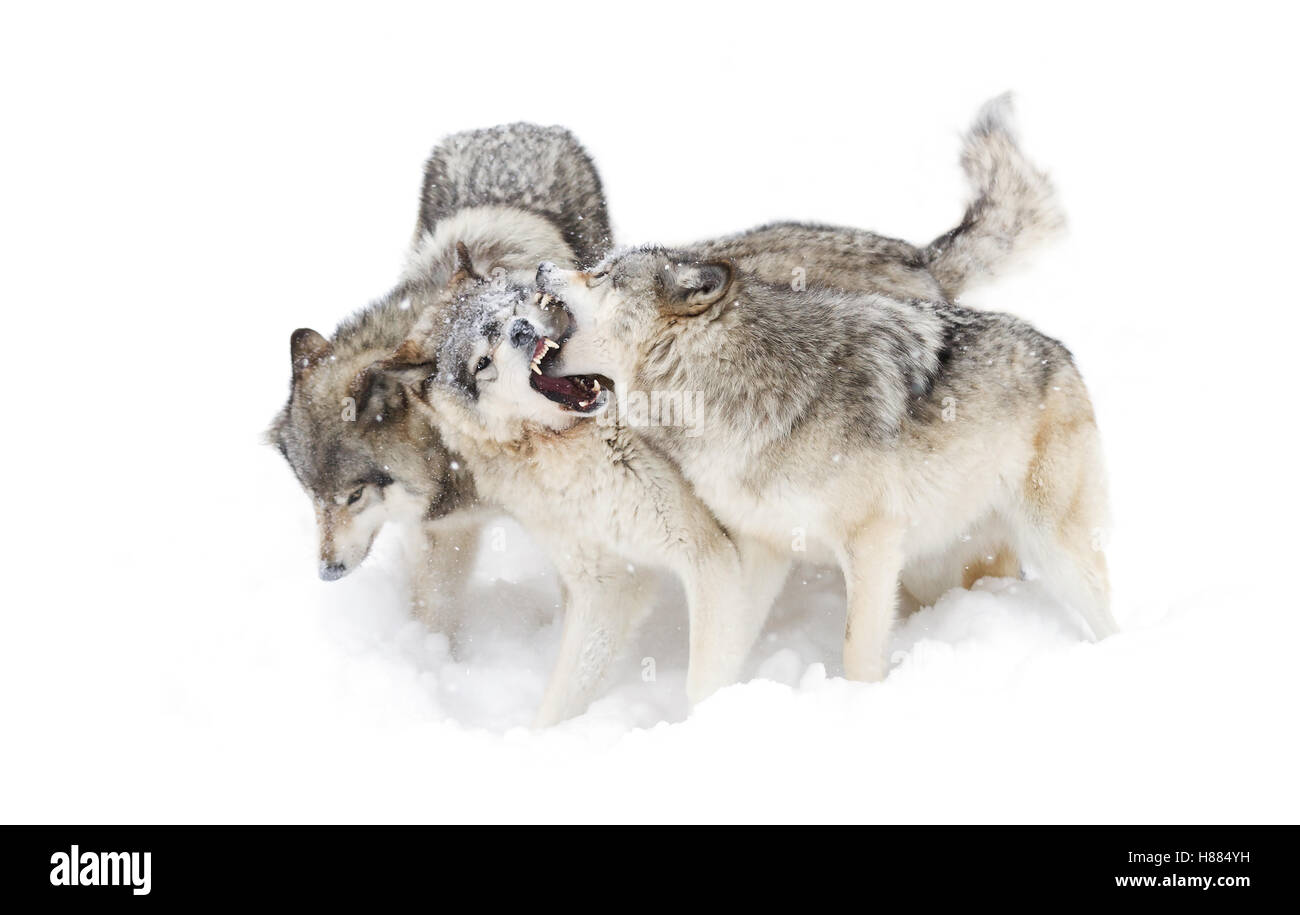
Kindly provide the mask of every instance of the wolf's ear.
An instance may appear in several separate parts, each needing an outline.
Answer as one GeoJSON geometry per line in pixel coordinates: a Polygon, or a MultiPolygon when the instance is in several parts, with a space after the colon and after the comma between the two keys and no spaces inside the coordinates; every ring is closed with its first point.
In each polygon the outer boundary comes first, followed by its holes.
{"type": "Polygon", "coordinates": [[[317,364],[332,352],[332,346],[329,341],[317,332],[308,328],[300,328],[291,333],[291,358],[294,377],[298,377],[307,369],[317,364]]]}
{"type": "Polygon", "coordinates": [[[670,263],[664,265],[662,275],[662,286],[664,293],[663,312],[680,316],[696,316],[722,300],[731,287],[733,272],[730,263],[728,262],[670,263]]]}
{"type": "Polygon", "coordinates": [[[368,366],[355,376],[349,388],[349,396],[353,398],[356,419],[367,424],[381,423],[401,415],[407,405],[406,385],[418,385],[434,372],[433,362],[413,364],[400,348],[393,358],[378,361],[368,366]]]}
{"type": "Polygon", "coordinates": [[[401,385],[418,386],[436,372],[436,359],[425,356],[419,343],[413,339],[408,339],[401,344],[388,359],[379,361],[371,365],[365,372],[383,377],[401,385]]]}
{"type": "Polygon", "coordinates": [[[483,279],[474,268],[468,247],[463,242],[457,242],[455,264],[450,285],[455,286],[470,280],[478,281],[483,279]]]}

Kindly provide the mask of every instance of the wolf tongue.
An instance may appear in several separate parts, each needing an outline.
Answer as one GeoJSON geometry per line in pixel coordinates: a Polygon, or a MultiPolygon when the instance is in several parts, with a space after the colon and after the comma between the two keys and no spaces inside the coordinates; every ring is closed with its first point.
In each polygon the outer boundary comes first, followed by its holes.
{"type": "Polygon", "coordinates": [[[544,375],[532,375],[532,384],[537,390],[557,395],[579,401],[586,397],[588,391],[568,377],[554,377],[544,375]]]}

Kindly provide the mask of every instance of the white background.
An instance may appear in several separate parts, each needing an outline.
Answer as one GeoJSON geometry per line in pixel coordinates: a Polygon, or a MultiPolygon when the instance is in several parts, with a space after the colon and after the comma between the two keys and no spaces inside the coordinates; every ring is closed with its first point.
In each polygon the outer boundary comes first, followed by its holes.
{"type": "Polygon", "coordinates": [[[7,7],[0,22],[0,301],[3,305],[4,594],[0,658],[0,817],[7,821],[512,820],[1293,821],[1297,818],[1295,469],[1296,23],[1286,5],[1110,4],[734,4],[694,4],[254,4],[7,7]],[[1020,313],[1073,347],[1095,397],[1112,475],[1114,606],[1125,633],[1094,646],[1029,583],[953,595],[900,627],[894,672],[875,687],[838,680],[836,575],[800,570],[752,662],[757,681],[725,691],[685,718],[682,613],[672,590],[636,653],[589,715],[540,736],[524,729],[556,644],[553,587],[521,532],[480,568],[473,653],[463,660],[405,618],[395,546],[385,538],[362,570],[336,585],[316,581],[311,506],[261,433],[288,391],[288,332],[306,324],[325,331],[394,281],[413,225],[423,157],[445,133],[519,119],[571,126],[598,161],[619,240],[681,242],[782,217],[844,223],[923,242],[956,224],[965,194],[956,163],[959,133],[987,97],[1015,89],[1023,144],[1057,179],[1072,232],[1021,275],[969,295],[970,304],[1020,313]],[[654,684],[637,676],[641,655],[658,659],[654,684]]]}

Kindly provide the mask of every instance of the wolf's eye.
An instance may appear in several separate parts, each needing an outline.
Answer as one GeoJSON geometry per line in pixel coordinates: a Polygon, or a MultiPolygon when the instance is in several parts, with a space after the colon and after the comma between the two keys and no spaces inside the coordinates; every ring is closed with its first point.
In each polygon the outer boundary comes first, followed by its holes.
{"type": "Polygon", "coordinates": [[[475,367],[475,375],[483,371],[491,365],[493,359],[489,356],[485,355],[478,362],[475,367]]]}
{"type": "Polygon", "coordinates": [[[351,505],[359,501],[364,493],[364,486],[356,490],[348,497],[347,504],[351,505]]]}

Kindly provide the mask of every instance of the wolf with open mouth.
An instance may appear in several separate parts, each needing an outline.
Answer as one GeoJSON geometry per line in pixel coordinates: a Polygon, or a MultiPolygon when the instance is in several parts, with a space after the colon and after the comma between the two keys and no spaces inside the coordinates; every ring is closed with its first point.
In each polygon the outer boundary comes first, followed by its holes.
{"type": "Polygon", "coordinates": [[[458,270],[444,301],[428,309],[393,356],[372,370],[401,381],[475,479],[479,493],[515,516],[553,560],[565,590],[563,645],[536,720],[543,727],[584,710],[609,665],[633,635],[648,610],[652,580],[640,566],[665,568],[682,580],[688,602],[690,657],[686,691],[693,703],[735,680],[763,621],[750,612],[744,570],[746,559],[668,460],[627,428],[582,421],[608,404],[610,389],[600,375],[554,376],[545,370],[569,333],[561,310],[543,308],[531,287],[480,277],[462,248],[458,270]]]}
{"type": "Polygon", "coordinates": [[[822,289],[793,292],[689,251],[645,248],[615,254],[590,274],[545,266],[539,273],[539,287],[577,319],[552,371],[561,374],[600,372],[612,380],[615,397],[628,390],[703,391],[707,408],[693,437],[670,425],[649,425],[639,432],[674,463],[741,548],[752,537],[777,550],[788,547],[794,531],[806,531],[810,557],[837,560],[849,584],[844,670],[858,680],[881,678],[899,579],[926,604],[938,597],[924,583],[957,571],[970,542],[1008,544],[1027,561],[1059,601],[1079,612],[1097,639],[1117,631],[1109,610],[1105,562],[1096,540],[1107,519],[1097,426],[1086,390],[1068,349],[1017,319],[942,302],[908,301],[822,289]]]}
{"type": "Polygon", "coordinates": [[[433,628],[455,636],[461,621],[462,585],[470,572],[481,517],[490,510],[476,494],[473,480],[425,421],[408,409],[404,388],[365,369],[388,356],[406,337],[426,304],[441,294],[454,271],[458,243],[469,249],[483,266],[528,280],[540,256],[576,264],[595,262],[610,246],[610,229],[601,181],[593,162],[575,137],[564,128],[514,124],[454,134],[436,145],[426,164],[416,229],[404,274],[388,294],[342,323],[330,338],[306,327],[291,334],[291,391],[266,436],[281,452],[314,505],[319,538],[318,573],[329,582],[347,576],[364,561],[382,527],[397,526],[407,538],[412,610],[433,628]]]}
{"type": "MultiPolygon", "coordinates": [[[[832,284],[797,288],[778,281],[780,260],[731,243],[735,253],[719,257],[719,244],[677,249],[653,246],[615,252],[589,272],[542,265],[535,280],[543,302],[563,315],[565,339],[542,367],[558,377],[606,377],[619,399],[631,391],[703,392],[707,408],[692,436],[669,424],[648,425],[641,436],[671,460],[743,551],[754,540],[787,554],[797,530],[809,553],[840,565],[849,589],[843,665],[851,678],[873,681],[883,676],[899,580],[925,604],[964,580],[964,562],[974,548],[994,561],[1006,549],[1025,561],[1060,602],[1076,610],[1096,639],[1114,632],[1105,561],[1097,541],[1108,517],[1098,432],[1087,390],[1067,348],[1012,316],[972,310],[951,301],[952,290],[983,266],[998,267],[1024,227],[1045,228],[1044,220],[1001,218],[977,202],[962,225],[916,256],[941,281],[933,298],[902,296],[832,284]]],[[[1048,214],[1046,189],[1008,157],[1009,132],[996,106],[982,116],[968,141],[974,162],[990,165],[994,192],[1024,204],[1023,212],[1048,214]]]]}

